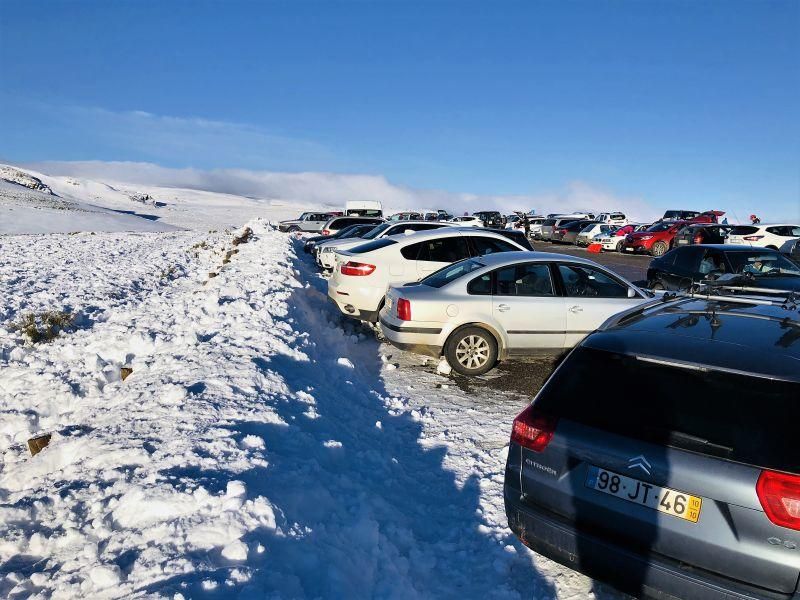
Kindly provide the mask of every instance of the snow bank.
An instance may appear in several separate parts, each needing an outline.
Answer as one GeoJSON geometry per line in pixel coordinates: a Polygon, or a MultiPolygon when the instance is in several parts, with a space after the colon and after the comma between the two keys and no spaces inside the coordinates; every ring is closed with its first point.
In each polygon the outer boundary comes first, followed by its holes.
{"type": "Polygon", "coordinates": [[[328,306],[321,281],[295,253],[291,240],[259,220],[249,224],[256,235],[222,269],[220,264],[231,235],[187,232],[164,235],[43,236],[27,244],[13,237],[0,240],[0,297],[13,299],[0,318],[0,597],[199,597],[434,597],[547,598],[565,589],[575,597],[589,596],[590,582],[528,552],[505,527],[500,490],[509,416],[519,408],[513,403],[484,414],[474,408],[475,399],[456,394],[432,395],[427,381],[402,369],[390,370],[377,342],[352,323],[342,321],[328,306]],[[44,345],[28,346],[8,325],[21,311],[68,307],[85,316],[75,331],[44,345]],[[53,432],[51,444],[32,458],[23,442],[38,432],[53,432]],[[133,369],[124,382],[119,375],[122,365],[133,369]]]}

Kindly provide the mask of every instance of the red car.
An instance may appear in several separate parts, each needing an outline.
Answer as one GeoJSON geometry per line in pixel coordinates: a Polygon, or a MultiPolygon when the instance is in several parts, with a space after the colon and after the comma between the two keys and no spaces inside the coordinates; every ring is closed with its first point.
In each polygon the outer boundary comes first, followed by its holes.
{"type": "Polygon", "coordinates": [[[657,257],[663,255],[671,248],[673,240],[678,231],[688,223],[687,221],[666,221],[655,223],[644,231],[629,234],[625,237],[625,241],[622,246],[622,251],[628,251],[639,252],[643,251],[657,257]]]}

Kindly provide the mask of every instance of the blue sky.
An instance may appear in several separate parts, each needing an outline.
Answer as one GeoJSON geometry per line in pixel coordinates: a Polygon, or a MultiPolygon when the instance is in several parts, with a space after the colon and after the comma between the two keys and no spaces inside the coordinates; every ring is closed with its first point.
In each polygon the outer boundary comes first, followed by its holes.
{"type": "Polygon", "coordinates": [[[619,196],[642,198],[655,207],[718,208],[800,219],[800,1],[787,1],[551,2],[362,1],[342,2],[3,2],[0,28],[0,157],[10,161],[126,160],[180,167],[379,174],[405,186],[482,194],[537,195],[579,181],[619,196]]]}

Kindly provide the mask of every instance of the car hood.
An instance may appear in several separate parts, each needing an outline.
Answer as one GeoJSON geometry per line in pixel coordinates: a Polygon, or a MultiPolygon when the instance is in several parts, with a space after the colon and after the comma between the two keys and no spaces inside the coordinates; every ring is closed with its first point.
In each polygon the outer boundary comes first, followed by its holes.
{"type": "Polygon", "coordinates": [[[279,221],[279,224],[292,224],[290,225],[302,223],[304,221],[297,219],[293,219],[289,220],[285,220],[279,221]]]}

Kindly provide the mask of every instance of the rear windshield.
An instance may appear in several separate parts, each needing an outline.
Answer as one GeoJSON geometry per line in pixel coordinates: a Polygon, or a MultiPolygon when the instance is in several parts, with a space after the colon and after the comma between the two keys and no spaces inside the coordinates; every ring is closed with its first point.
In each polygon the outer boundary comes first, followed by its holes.
{"type": "Polygon", "coordinates": [[[350,253],[355,254],[360,254],[383,248],[396,243],[398,243],[388,237],[377,239],[358,246],[350,250],[350,253]]]}
{"type": "Polygon", "coordinates": [[[737,226],[732,229],[730,233],[732,235],[749,235],[757,232],[759,228],[752,226],[737,226]]]}
{"type": "Polygon", "coordinates": [[[363,237],[366,239],[373,239],[385,231],[394,224],[392,223],[383,223],[375,228],[363,237]]]}
{"type": "Polygon", "coordinates": [[[800,467],[800,446],[797,442],[797,424],[800,420],[800,383],[784,382],[723,372],[693,370],[660,364],[601,350],[578,347],[549,381],[536,400],[537,408],[561,418],[628,437],[766,468],[797,472],[800,467]],[[605,389],[598,388],[598,382],[616,382],[605,389]]]}
{"type": "Polygon", "coordinates": [[[449,283],[467,274],[484,267],[485,265],[478,261],[473,259],[466,259],[443,268],[437,271],[421,280],[421,284],[436,288],[440,288],[449,283]]]}

